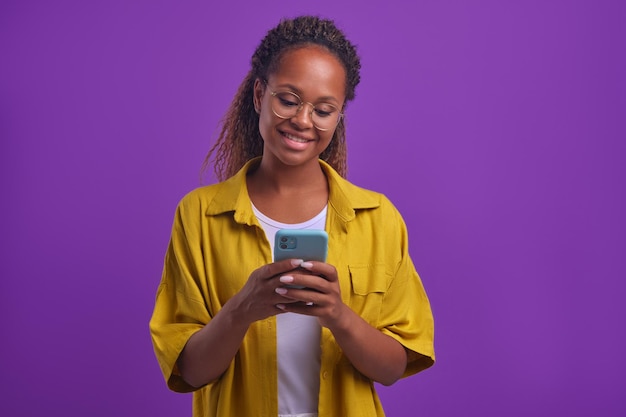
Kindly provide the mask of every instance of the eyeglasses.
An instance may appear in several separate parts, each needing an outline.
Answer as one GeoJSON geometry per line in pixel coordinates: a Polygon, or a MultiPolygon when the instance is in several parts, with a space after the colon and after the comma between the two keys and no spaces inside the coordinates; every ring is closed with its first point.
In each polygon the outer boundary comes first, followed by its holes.
{"type": "Polygon", "coordinates": [[[305,102],[295,93],[290,91],[270,91],[271,96],[271,105],[273,113],[278,117],[282,119],[289,119],[295,117],[302,108],[307,104],[311,106],[309,116],[315,128],[321,131],[327,131],[335,128],[344,114],[340,112],[339,108],[332,104],[323,102],[316,104],[305,102]]]}

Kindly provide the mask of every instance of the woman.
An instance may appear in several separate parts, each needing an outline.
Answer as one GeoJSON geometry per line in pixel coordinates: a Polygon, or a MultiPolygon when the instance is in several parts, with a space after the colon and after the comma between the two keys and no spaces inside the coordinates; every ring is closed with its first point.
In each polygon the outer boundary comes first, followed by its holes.
{"type": "Polygon", "coordinates": [[[353,46],[330,20],[306,16],[283,21],[266,35],[252,57],[252,67],[238,91],[225,118],[221,134],[206,160],[215,155],[214,168],[222,182],[192,191],[179,203],[150,327],[156,355],[169,387],[177,392],[194,392],[194,416],[384,416],[373,382],[390,385],[398,379],[418,372],[434,364],[432,315],[429,302],[408,253],[406,227],[399,213],[383,195],[359,188],[344,179],[346,168],[344,113],[346,103],[354,98],[361,63],[353,46]],[[274,234],[279,229],[325,229],[330,237],[327,263],[295,259],[272,262],[274,234]]]}

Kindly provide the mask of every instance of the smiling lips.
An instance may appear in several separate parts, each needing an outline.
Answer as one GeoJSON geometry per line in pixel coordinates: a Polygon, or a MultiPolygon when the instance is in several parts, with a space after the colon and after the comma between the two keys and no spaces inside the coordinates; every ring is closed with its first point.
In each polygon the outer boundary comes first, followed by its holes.
{"type": "Polygon", "coordinates": [[[286,132],[280,132],[284,135],[283,136],[292,141],[299,143],[306,143],[310,141],[309,139],[298,137],[286,132]]]}

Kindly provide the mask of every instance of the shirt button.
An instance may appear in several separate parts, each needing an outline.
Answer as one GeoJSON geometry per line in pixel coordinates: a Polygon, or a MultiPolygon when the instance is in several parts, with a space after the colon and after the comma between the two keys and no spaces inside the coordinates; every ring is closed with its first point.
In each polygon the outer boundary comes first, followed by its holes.
{"type": "Polygon", "coordinates": [[[323,371],[322,376],[323,379],[327,379],[328,375],[328,371],[323,371]]]}

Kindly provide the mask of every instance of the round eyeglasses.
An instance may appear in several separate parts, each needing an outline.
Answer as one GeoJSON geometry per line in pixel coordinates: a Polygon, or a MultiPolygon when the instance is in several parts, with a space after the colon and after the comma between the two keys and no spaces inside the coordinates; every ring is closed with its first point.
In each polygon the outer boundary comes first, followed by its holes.
{"type": "Polygon", "coordinates": [[[335,128],[343,116],[338,107],[332,104],[323,102],[315,104],[308,102],[304,102],[296,93],[289,91],[270,91],[271,96],[271,105],[273,113],[278,117],[282,119],[289,119],[295,117],[302,108],[307,104],[311,106],[311,110],[309,112],[309,116],[315,128],[321,131],[327,131],[335,128]]]}

